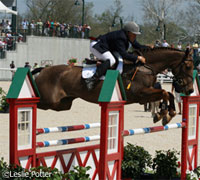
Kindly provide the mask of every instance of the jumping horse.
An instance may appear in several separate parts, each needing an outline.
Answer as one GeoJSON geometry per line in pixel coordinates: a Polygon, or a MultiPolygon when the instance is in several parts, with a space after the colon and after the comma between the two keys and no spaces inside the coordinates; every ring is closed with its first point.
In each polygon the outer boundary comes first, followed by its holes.
{"type": "MultiPolygon", "coordinates": [[[[162,104],[160,112],[156,113],[154,117],[154,123],[162,119],[162,124],[165,125],[176,115],[174,101],[174,96],[169,92],[163,89],[154,89],[153,86],[156,80],[156,75],[163,72],[166,69],[170,68],[174,76],[175,90],[189,96],[193,91],[193,66],[192,51],[190,50],[183,51],[172,48],[154,48],[152,49],[141,49],[140,52],[146,59],[145,65],[139,66],[136,74],[132,82],[131,79],[136,68],[131,63],[124,63],[122,77],[123,82],[125,89],[130,82],[131,82],[130,89],[126,89],[127,100],[126,104],[134,103],[138,103],[142,104],[155,101],[162,100],[162,104]]],[[[41,70],[40,74],[36,77],[35,81],[40,93],[41,97],[38,107],[45,110],[50,109],[58,111],[66,110],[70,110],[73,100],[77,98],[80,98],[89,102],[96,103],[100,92],[103,81],[100,81],[92,91],[87,90],[84,79],[82,77],[82,66],[58,65],[55,66],[47,67],[41,70]]]]}

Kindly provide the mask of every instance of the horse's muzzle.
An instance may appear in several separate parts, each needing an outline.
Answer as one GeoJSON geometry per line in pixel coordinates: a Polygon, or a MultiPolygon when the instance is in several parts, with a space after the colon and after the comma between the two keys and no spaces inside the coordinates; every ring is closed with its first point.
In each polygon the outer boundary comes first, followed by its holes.
{"type": "Polygon", "coordinates": [[[193,89],[189,89],[189,90],[185,92],[185,96],[186,94],[187,96],[194,92],[194,90],[193,89]]]}
{"type": "Polygon", "coordinates": [[[191,89],[187,92],[190,94],[191,94],[195,91],[192,89],[191,89]]]}

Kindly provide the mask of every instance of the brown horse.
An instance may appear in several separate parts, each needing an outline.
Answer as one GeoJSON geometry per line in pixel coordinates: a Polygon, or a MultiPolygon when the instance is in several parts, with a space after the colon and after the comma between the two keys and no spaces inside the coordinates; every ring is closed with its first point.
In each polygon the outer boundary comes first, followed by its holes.
{"type": "MultiPolygon", "coordinates": [[[[168,48],[155,48],[153,49],[141,50],[142,55],[146,58],[146,62],[145,66],[140,66],[132,82],[129,90],[126,89],[127,100],[127,104],[134,103],[138,103],[143,104],[147,102],[151,102],[161,100],[163,100],[161,111],[154,116],[154,123],[163,118],[163,125],[167,124],[175,115],[175,111],[174,98],[172,94],[162,89],[152,89],[156,79],[156,75],[168,68],[170,68],[175,78],[174,79],[176,86],[176,90],[188,95],[193,92],[193,67],[192,54],[189,50],[185,52],[176,49],[168,48]]],[[[82,67],[78,66],[56,65],[58,66],[55,66],[44,68],[35,80],[39,90],[41,97],[38,107],[45,110],[50,109],[58,111],[65,110],[70,110],[72,103],[75,98],[81,98],[89,102],[96,103],[100,92],[103,81],[99,81],[94,90],[90,91],[87,90],[84,80],[81,76],[82,67]]],[[[135,69],[133,65],[124,63],[122,78],[125,89],[130,82],[135,69]]]]}

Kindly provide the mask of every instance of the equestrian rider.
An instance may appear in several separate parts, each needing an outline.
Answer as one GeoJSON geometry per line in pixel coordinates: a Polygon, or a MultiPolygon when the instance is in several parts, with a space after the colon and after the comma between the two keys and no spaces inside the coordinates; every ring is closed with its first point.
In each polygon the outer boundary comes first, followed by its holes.
{"type": "Polygon", "coordinates": [[[118,52],[122,58],[127,60],[132,61],[135,63],[139,61],[143,63],[147,62],[146,61],[144,57],[128,53],[127,51],[130,43],[135,49],[148,48],[147,46],[141,45],[136,41],[136,35],[137,35],[141,34],[139,30],[139,26],[134,22],[127,22],[129,23],[125,24],[123,29],[116,31],[110,32],[104,35],[100,35],[96,40],[91,42],[90,47],[90,51],[99,59],[105,61],[101,64],[97,66],[96,73],[90,78],[86,79],[86,83],[88,90],[92,90],[94,87],[99,78],[106,73],[107,69],[114,65],[116,62],[115,58],[112,53],[114,52],[118,52]]]}

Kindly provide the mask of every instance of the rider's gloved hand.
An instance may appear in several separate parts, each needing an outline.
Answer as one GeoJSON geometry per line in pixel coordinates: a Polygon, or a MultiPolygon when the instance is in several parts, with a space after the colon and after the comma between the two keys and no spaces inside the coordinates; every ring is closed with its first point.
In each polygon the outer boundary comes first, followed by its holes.
{"type": "Polygon", "coordinates": [[[146,63],[146,59],[142,56],[138,56],[137,62],[138,61],[139,61],[143,63],[144,65],[146,63]]]}

